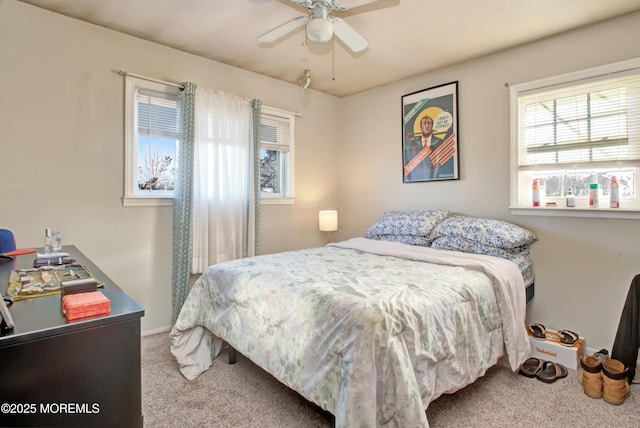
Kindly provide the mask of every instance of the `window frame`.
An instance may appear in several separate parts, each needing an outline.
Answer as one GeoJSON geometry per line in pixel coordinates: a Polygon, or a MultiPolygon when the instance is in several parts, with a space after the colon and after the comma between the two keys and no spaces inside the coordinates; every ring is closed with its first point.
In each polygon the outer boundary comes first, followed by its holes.
{"type": "Polygon", "coordinates": [[[124,173],[123,206],[127,207],[136,206],[173,206],[174,191],[169,191],[146,195],[137,192],[138,142],[136,125],[137,115],[137,97],[138,89],[148,90],[163,93],[175,95],[180,93],[181,88],[175,85],[166,84],[141,78],[130,76],[125,76],[125,130],[124,173]]]}
{"type": "MultiPolygon", "coordinates": [[[[613,161],[609,165],[596,162],[582,162],[579,167],[575,168],[570,164],[547,165],[539,170],[528,166],[519,165],[520,135],[520,112],[519,99],[527,93],[547,90],[551,92],[556,90],[558,86],[563,86],[570,90],[573,86],[578,86],[589,80],[599,79],[603,81],[612,74],[632,71],[636,74],[640,74],[640,58],[629,60],[552,77],[510,86],[510,173],[511,177],[510,186],[510,210],[513,215],[527,215],[577,217],[610,218],[640,219],[640,161],[626,161],[622,166],[613,161]],[[556,206],[552,207],[527,205],[525,201],[529,200],[532,191],[530,179],[528,183],[523,177],[539,173],[559,174],[570,173],[575,169],[582,170],[586,169],[596,173],[603,170],[612,171],[620,168],[627,169],[634,168],[634,186],[636,195],[620,208],[610,208],[601,201],[599,208],[591,208],[584,204],[577,203],[580,198],[576,198],[576,207],[565,207],[565,197],[545,198],[550,202],[556,202],[556,206]]],[[[635,130],[639,129],[640,124],[635,123],[635,130]]]]}
{"type": "MultiPolygon", "coordinates": [[[[281,120],[283,124],[288,125],[288,158],[287,165],[284,166],[282,187],[286,190],[282,193],[272,194],[259,190],[260,200],[260,205],[289,205],[295,203],[295,113],[267,106],[262,106],[261,111],[261,127],[262,125],[262,119],[266,116],[270,116],[270,119],[281,120]]],[[[260,151],[264,149],[273,150],[278,150],[278,147],[266,142],[258,141],[258,158],[260,151]]],[[[258,173],[261,175],[261,169],[258,173]]]]}

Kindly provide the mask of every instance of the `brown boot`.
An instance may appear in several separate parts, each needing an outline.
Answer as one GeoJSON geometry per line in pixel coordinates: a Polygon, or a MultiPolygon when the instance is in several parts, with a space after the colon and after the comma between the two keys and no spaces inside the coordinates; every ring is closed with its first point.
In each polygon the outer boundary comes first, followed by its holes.
{"type": "Polygon", "coordinates": [[[608,403],[615,405],[621,405],[630,394],[630,387],[628,381],[628,370],[621,361],[614,359],[609,359],[604,363],[602,368],[603,372],[603,399],[608,403]]]}
{"type": "Polygon", "coordinates": [[[602,398],[603,392],[603,380],[601,372],[602,370],[602,365],[599,359],[593,356],[589,356],[581,358],[582,374],[582,380],[584,392],[586,395],[592,398],[602,398]]]}

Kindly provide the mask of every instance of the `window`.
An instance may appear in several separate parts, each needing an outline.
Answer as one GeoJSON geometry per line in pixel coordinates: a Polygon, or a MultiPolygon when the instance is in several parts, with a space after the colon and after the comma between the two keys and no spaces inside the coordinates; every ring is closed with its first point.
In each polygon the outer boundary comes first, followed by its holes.
{"type": "MultiPolygon", "coordinates": [[[[640,176],[640,58],[593,69],[511,87],[511,151],[512,155],[511,210],[532,207],[532,183],[537,179],[540,184],[541,205],[554,202],[566,212],[565,198],[571,189],[576,199],[575,212],[588,208],[589,184],[598,183],[600,202],[597,211],[608,210],[611,177],[615,177],[619,184],[620,206],[623,210],[640,210],[640,195],[638,191],[640,176]]],[[[551,211],[545,210],[544,215],[553,215],[551,211]]]]}
{"type": "Polygon", "coordinates": [[[260,186],[261,204],[293,204],[294,189],[294,115],[290,113],[268,107],[262,106],[261,119],[259,138],[260,176],[260,186]]]}
{"type": "Polygon", "coordinates": [[[175,180],[175,172],[182,134],[182,103],[178,87],[148,81],[128,76],[126,80],[125,129],[125,188],[123,202],[124,206],[139,206],[172,205],[175,180]]]}

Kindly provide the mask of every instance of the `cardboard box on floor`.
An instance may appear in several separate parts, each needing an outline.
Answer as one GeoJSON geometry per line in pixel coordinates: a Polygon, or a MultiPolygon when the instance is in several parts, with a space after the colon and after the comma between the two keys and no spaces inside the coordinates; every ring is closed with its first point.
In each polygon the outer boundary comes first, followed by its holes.
{"type": "Polygon", "coordinates": [[[570,369],[577,370],[580,366],[580,359],[584,354],[584,339],[580,337],[572,347],[564,346],[559,343],[559,337],[554,330],[547,330],[547,340],[541,340],[535,339],[528,331],[531,350],[531,356],[543,360],[552,361],[561,364],[570,369]]]}

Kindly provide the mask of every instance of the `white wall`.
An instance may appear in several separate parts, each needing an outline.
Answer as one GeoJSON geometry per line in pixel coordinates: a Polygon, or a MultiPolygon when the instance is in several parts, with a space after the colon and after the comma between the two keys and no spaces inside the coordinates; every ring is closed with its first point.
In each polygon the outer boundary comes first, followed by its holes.
{"type": "Polygon", "coordinates": [[[260,225],[260,253],[323,245],[327,236],[317,229],[317,212],[321,209],[338,208],[338,123],[339,99],[131,37],[59,15],[13,0],[0,1],[0,187],[0,227],[13,230],[20,247],[41,246],[44,227],[60,231],[65,244],[74,244],[89,257],[113,280],[145,308],[146,314],[142,321],[142,331],[150,332],[169,327],[171,315],[171,248],[172,208],[123,207],[123,78],[113,71],[122,70],[175,82],[191,81],[203,86],[263,100],[264,105],[302,113],[296,123],[296,190],[298,197],[295,205],[262,207],[260,225]]]}
{"type": "Polygon", "coordinates": [[[615,220],[514,216],[509,213],[509,98],[505,83],[515,84],[640,56],[637,42],[640,38],[640,12],[627,16],[422,75],[342,99],[340,162],[340,190],[341,238],[362,235],[368,226],[387,209],[446,208],[465,215],[503,219],[535,231],[540,240],[531,246],[536,278],[536,296],[528,306],[527,322],[541,322],[549,328],[574,330],[585,337],[588,349],[611,348],[622,309],[632,277],[640,271],[640,222],[636,220],[615,220]],[[460,180],[402,184],[401,119],[400,107],[403,94],[458,80],[459,115],[460,180]]]}

